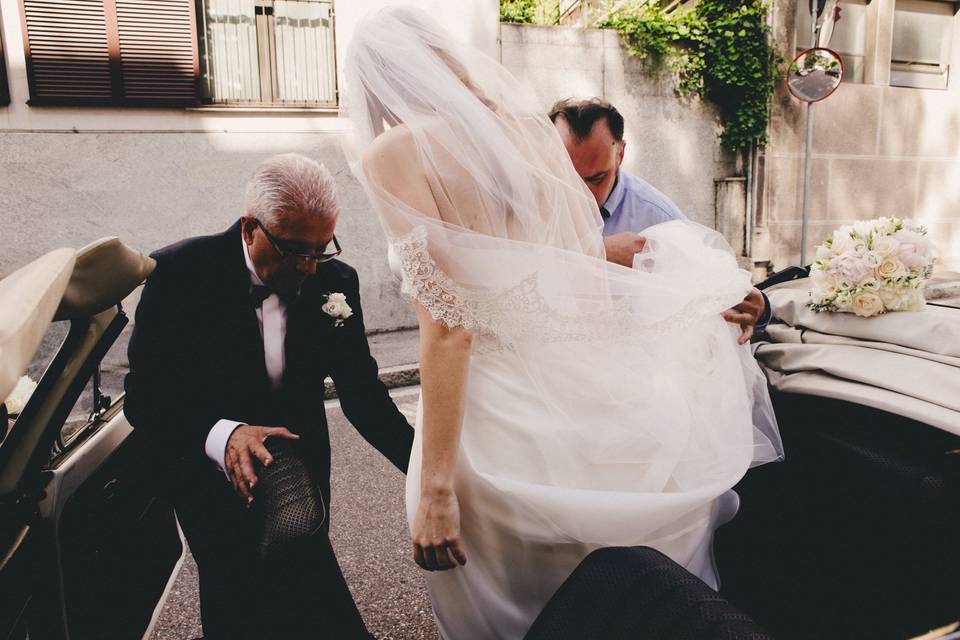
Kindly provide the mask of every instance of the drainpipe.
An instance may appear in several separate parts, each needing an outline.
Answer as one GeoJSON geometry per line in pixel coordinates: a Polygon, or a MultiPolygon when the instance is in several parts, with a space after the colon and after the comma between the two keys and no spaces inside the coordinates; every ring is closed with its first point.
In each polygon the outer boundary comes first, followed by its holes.
{"type": "Polygon", "coordinates": [[[754,172],[754,146],[752,143],[748,149],[748,154],[745,189],[745,233],[744,246],[745,256],[752,259],[752,247],[753,207],[754,201],[753,194],[754,172]]]}

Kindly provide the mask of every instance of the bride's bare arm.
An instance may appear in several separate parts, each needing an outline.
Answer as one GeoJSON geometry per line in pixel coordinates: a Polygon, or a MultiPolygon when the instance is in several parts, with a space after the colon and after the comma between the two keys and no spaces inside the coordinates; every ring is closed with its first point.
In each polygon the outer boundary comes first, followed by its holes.
{"type": "MultiPolygon", "coordinates": [[[[420,362],[423,408],[422,431],[423,441],[420,500],[412,531],[414,560],[426,570],[444,570],[465,564],[466,558],[461,545],[459,504],[453,487],[453,478],[459,444],[472,335],[462,328],[450,328],[435,319],[417,302],[416,309],[420,333],[420,362]]],[[[405,233],[418,216],[441,220],[441,215],[421,169],[412,137],[405,127],[397,127],[380,136],[368,150],[363,159],[364,173],[372,188],[374,204],[381,210],[382,217],[396,233],[405,233]],[[404,213],[397,212],[397,207],[403,207],[404,213]]]]}
{"type": "Polygon", "coordinates": [[[459,504],[454,489],[454,472],[459,446],[472,336],[461,328],[449,328],[433,319],[428,312],[417,302],[417,313],[420,329],[420,363],[423,406],[422,433],[423,441],[420,502],[412,531],[415,559],[419,565],[428,570],[452,569],[456,563],[465,564],[466,558],[461,545],[459,504]]]}

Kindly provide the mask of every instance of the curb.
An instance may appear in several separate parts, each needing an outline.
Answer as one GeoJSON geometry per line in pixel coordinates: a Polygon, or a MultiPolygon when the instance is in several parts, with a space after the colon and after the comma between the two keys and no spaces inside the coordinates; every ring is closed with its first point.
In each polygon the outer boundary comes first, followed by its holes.
{"type": "MultiPolygon", "coordinates": [[[[414,386],[420,383],[419,363],[412,363],[382,368],[379,371],[379,380],[389,389],[410,386],[414,386]]],[[[333,381],[328,378],[324,383],[324,400],[334,399],[338,397],[333,381]]]]}

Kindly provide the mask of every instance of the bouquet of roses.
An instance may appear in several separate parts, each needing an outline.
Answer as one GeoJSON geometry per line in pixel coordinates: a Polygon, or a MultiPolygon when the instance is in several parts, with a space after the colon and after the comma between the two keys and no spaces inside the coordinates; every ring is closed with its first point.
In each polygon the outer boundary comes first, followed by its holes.
{"type": "Polygon", "coordinates": [[[861,221],[838,229],[816,249],[816,261],[812,264],[810,275],[812,282],[810,307],[815,311],[830,311],[854,313],[862,317],[869,317],[889,311],[914,311],[922,309],[925,304],[923,293],[923,283],[931,274],[935,258],[933,245],[927,237],[925,228],[897,218],[881,218],[871,221],[861,221]]]}

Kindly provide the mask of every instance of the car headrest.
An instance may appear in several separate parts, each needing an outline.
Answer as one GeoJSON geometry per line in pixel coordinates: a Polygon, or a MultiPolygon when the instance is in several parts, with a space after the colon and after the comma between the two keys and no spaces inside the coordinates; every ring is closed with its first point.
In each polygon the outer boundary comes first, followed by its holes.
{"type": "Polygon", "coordinates": [[[54,319],[64,320],[95,315],[119,303],[147,278],[156,266],[155,261],[123,243],[115,236],[96,241],[77,251],[75,267],[54,319]]]}
{"type": "Polygon", "coordinates": [[[24,266],[0,281],[0,403],[8,396],[29,364],[41,342],[68,285],[75,261],[75,253],[73,249],[64,248],[53,251],[24,266]]]}

